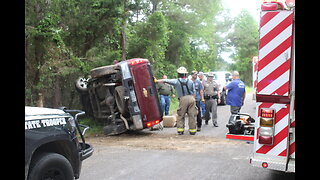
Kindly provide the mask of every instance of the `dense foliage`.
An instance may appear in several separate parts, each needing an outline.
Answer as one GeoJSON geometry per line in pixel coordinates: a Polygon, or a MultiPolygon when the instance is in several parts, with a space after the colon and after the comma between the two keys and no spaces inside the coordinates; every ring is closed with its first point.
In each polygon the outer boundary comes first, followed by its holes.
{"type": "Polygon", "coordinates": [[[65,106],[77,108],[79,99],[74,87],[74,81],[80,76],[87,76],[92,68],[112,64],[115,59],[121,60],[139,57],[149,59],[152,64],[155,75],[159,79],[164,73],[171,77],[176,77],[176,69],[180,66],[186,66],[189,71],[196,70],[205,72],[225,69],[230,67],[244,73],[252,67],[248,63],[252,56],[257,54],[257,26],[249,15],[244,13],[234,20],[229,18],[223,11],[220,0],[79,0],[27,0],[25,4],[25,82],[26,86],[25,95],[25,105],[43,105],[49,107],[65,106]],[[226,46],[236,47],[235,64],[231,66],[221,59],[220,54],[226,46]],[[226,38],[219,37],[223,33],[229,34],[226,38]],[[216,21],[217,16],[222,17],[223,21],[216,21]],[[235,21],[233,33],[229,31],[235,21]],[[237,42],[239,38],[244,40],[237,42]]]}

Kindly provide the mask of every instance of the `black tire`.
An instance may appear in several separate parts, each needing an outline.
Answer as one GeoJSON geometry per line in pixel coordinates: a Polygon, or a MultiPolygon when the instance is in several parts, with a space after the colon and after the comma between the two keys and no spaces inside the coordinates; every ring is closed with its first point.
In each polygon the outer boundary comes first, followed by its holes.
{"type": "Polygon", "coordinates": [[[221,97],[220,101],[221,101],[219,105],[226,105],[226,91],[224,91],[221,93],[221,97]]]}
{"type": "Polygon", "coordinates": [[[37,156],[32,162],[30,166],[28,180],[43,180],[47,179],[60,180],[74,180],[74,175],[72,167],[69,161],[63,156],[59,154],[55,153],[42,153],[37,156]]]}
{"type": "Polygon", "coordinates": [[[129,113],[128,105],[128,101],[124,99],[125,93],[126,88],[123,86],[117,86],[115,89],[115,94],[114,94],[117,107],[119,111],[124,117],[128,117],[129,113]]]}

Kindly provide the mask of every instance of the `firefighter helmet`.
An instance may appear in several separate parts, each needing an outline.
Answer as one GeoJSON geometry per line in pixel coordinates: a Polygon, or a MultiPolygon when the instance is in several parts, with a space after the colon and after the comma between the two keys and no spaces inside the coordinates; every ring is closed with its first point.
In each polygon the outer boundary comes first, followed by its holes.
{"type": "Polygon", "coordinates": [[[186,68],[182,66],[178,68],[177,71],[179,74],[187,74],[188,72],[186,68]]]}

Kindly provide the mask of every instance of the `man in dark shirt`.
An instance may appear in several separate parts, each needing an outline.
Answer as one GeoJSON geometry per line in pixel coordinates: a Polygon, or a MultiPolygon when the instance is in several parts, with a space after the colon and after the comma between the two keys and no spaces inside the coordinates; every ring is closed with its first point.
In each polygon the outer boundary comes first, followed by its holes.
{"type": "MultiPolygon", "coordinates": [[[[170,103],[170,95],[172,92],[172,96],[173,98],[175,97],[174,93],[174,89],[171,85],[164,83],[158,83],[157,85],[157,89],[160,95],[160,102],[162,113],[162,115],[169,115],[170,103]]],[[[167,76],[165,75],[163,75],[163,79],[167,79],[167,76]]]]}
{"type": "Polygon", "coordinates": [[[198,109],[197,120],[197,131],[201,131],[202,121],[201,116],[200,101],[203,100],[204,102],[203,89],[204,89],[202,84],[200,80],[197,79],[198,72],[196,71],[192,71],[191,75],[191,79],[193,82],[195,87],[196,93],[196,105],[198,109]]]}

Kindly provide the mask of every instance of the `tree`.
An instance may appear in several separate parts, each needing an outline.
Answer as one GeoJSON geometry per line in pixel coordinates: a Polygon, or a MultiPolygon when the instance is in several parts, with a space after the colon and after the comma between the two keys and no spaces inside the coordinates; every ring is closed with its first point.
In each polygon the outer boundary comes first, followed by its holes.
{"type": "Polygon", "coordinates": [[[258,42],[259,40],[258,25],[257,23],[247,10],[242,10],[238,17],[235,18],[234,31],[228,35],[229,45],[235,47],[235,52],[232,57],[235,62],[233,66],[233,70],[239,71],[241,77],[246,84],[251,85],[252,83],[252,64],[251,59],[258,54],[258,42]]]}
{"type": "Polygon", "coordinates": [[[67,1],[59,0],[28,0],[25,4],[25,53],[26,105],[35,105],[39,102],[48,107],[54,107],[62,105],[77,109],[74,82],[79,76],[87,76],[93,68],[112,64],[114,59],[128,59],[136,57],[146,58],[150,60],[156,77],[166,74],[170,77],[175,77],[178,66],[184,66],[190,70],[208,71],[218,66],[219,40],[215,34],[218,30],[215,21],[215,17],[221,9],[220,0],[110,0],[71,0],[67,1]]]}

